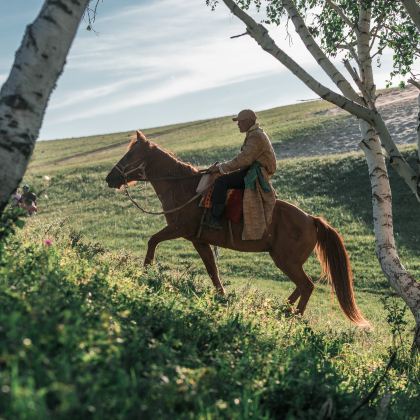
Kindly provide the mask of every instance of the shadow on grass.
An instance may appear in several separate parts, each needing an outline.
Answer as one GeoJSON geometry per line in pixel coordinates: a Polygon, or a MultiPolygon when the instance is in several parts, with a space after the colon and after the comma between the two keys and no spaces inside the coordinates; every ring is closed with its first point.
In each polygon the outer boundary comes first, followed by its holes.
{"type": "MultiPolygon", "coordinates": [[[[274,184],[281,197],[290,197],[303,196],[305,200],[310,199],[311,208],[304,209],[318,215],[326,210],[325,201],[327,201],[332,214],[327,217],[333,225],[340,224],[340,213],[333,209],[340,207],[350,211],[356,221],[364,223],[369,234],[373,232],[371,192],[367,166],[363,156],[347,156],[331,159],[323,162],[322,158],[303,161],[302,165],[281,165],[274,179],[274,184]]],[[[414,253],[418,254],[420,242],[418,222],[419,214],[419,207],[415,197],[402,180],[392,168],[388,167],[393,198],[394,231],[398,247],[404,247],[414,253]]],[[[415,151],[405,152],[405,157],[414,167],[415,159],[415,151]]]]}

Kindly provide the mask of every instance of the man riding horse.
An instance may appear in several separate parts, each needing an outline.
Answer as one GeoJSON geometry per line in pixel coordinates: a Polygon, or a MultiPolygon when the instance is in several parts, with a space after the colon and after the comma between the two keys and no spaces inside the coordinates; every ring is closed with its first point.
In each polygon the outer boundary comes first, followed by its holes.
{"type": "Polygon", "coordinates": [[[211,166],[210,172],[221,175],[216,179],[212,197],[211,217],[206,226],[216,229],[222,229],[221,218],[224,211],[227,193],[228,189],[237,189],[244,190],[243,210],[244,214],[244,224],[243,239],[260,239],[271,221],[272,213],[275,203],[275,192],[271,185],[269,180],[276,170],[276,157],[271,143],[268,136],[259,126],[255,112],[249,109],[241,110],[233,120],[237,122],[239,131],[246,134],[244,142],[238,155],[231,160],[211,166]]]}
{"type": "Polygon", "coordinates": [[[323,273],[330,283],[346,316],[355,324],[364,327],[369,325],[355,302],[353,286],[353,276],[349,258],[342,238],[337,231],[322,218],[308,214],[290,203],[275,199],[274,191],[268,181],[276,167],[274,152],[267,136],[256,124],[256,115],[250,110],[240,112],[235,119],[241,132],[247,133],[242,149],[236,158],[212,168],[215,175],[221,175],[216,186],[215,217],[220,217],[221,209],[225,199],[226,189],[232,185],[244,187],[243,222],[230,224],[232,241],[225,230],[205,229],[197,236],[204,211],[195,201],[202,193],[196,194],[201,175],[198,169],[184,162],[147,139],[139,130],[128,146],[128,150],[107,175],[106,182],[110,188],[120,188],[136,181],[149,181],[162,204],[163,212],[151,214],[164,214],[167,224],[149,238],[144,263],[145,267],[154,261],[156,249],[161,242],[181,238],[190,241],[200,256],[217,291],[221,294],[225,294],[211,245],[222,247],[244,252],[265,252],[269,254],[276,266],[295,283],[295,288],[287,300],[291,306],[297,302],[296,311],[303,314],[315,285],[302,267],[314,250],[320,262],[323,273]],[[262,223],[255,223],[255,214],[263,218],[262,223]]]}

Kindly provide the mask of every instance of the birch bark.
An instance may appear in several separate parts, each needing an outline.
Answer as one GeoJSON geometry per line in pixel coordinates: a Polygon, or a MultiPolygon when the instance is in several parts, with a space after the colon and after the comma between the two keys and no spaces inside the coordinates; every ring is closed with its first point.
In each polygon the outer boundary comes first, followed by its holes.
{"type": "Polygon", "coordinates": [[[46,0],[43,5],[39,14],[32,24],[28,25],[20,47],[16,52],[15,59],[9,76],[0,91],[0,215],[4,209],[11,194],[19,184],[24,174],[37,139],[49,98],[63,69],[67,55],[77,30],[78,26],[89,0],[46,0]]]}
{"type": "Polygon", "coordinates": [[[420,194],[420,92],[418,95],[418,106],[417,125],[417,129],[416,127],[417,133],[417,171],[418,175],[417,186],[419,196],[420,194]]]}
{"type": "Polygon", "coordinates": [[[363,141],[359,144],[365,154],[368,168],[372,194],[373,221],[374,226],[376,254],[382,270],[391,286],[404,301],[410,309],[414,317],[416,324],[415,333],[413,343],[413,348],[420,349],[420,283],[410,275],[400,261],[395,244],[393,229],[392,204],[391,190],[386,166],[380,142],[374,130],[370,125],[363,121],[360,124],[363,137],[363,141]]]}
{"type": "MultiPolygon", "coordinates": [[[[361,133],[363,139],[360,146],[364,152],[367,161],[371,185],[374,231],[377,257],[383,272],[392,287],[405,302],[413,314],[416,324],[416,330],[413,343],[414,348],[420,349],[420,338],[419,334],[420,324],[420,284],[409,274],[400,261],[395,242],[393,228],[392,201],[391,190],[387,169],[380,142],[374,128],[364,121],[359,121],[361,133]]],[[[359,58],[362,86],[367,95],[373,98],[377,97],[369,46],[371,41],[370,35],[371,10],[359,1],[359,17],[357,39],[357,49],[359,58]]],[[[373,106],[376,106],[373,99],[373,106]]]]}

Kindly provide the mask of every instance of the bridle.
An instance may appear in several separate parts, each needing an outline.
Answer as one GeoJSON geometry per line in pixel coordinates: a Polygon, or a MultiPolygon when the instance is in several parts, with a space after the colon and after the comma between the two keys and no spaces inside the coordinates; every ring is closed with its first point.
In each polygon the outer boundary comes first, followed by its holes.
{"type": "Polygon", "coordinates": [[[128,175],[140,169],[142,170],[143,178],[136,180],[137,181],[160,181],[164,180],[171,181],[175,181],[184,179],[188,179],[202,176],[202,175],[210,172],[206,169],[200,170],[199,169],[197,173],[188,175],[178,176],[153,177],[151,178],[147,177],[145,171],[146,167],[146,163],[142,160],[137,161],[133,162],[123,166],[118,163],[113,167],[121,174],[127,184],[128,175]],[[138,163],[140,163],[135,167],[127,171],[126,172],[125,168],[138,163]]]}
{"type": "Polygon", "coordinates": [[[139,160],[134,162],[133,162],[123,166],[119,163],[116,164],[114,168],[117,169],[120,174],[121,174],[125,181],[125,185],[127,182],[128,175],[138,170],[142,170],[142,175],[144,175],[144,179],[140,179],[140,181],[147,181],[145,171],[146,164],[143,160],[139,160]],[[128,167],[132,165],[139,163],[136,167],[130,170],[126,171],[126,167],[128,167]]]}
{"type": "Polygon", "coordinates": [[[144,213],[154,215],[161,215],[173,213],[178,211],[185,207],[194,201],[202,195],[202,192],[198,193],[191,198],[183,204],[175,208],[169,210],[158,212],[149,211],[144,209],[133,199],[128,190],[128,175],[141,169],[142,178],[137,181],[148,181],[171,180],[176,181],[176,180],[192,178],[200,176],[204,174],[209,173],[207,169],[203,170],[199,170],[198,173],[180,177],[172,176],[173,177],[168,177],[148,178],[145,172],[146,164],[143,160],[139,160],[123,166],[119,163],[118,163],[113,167],[121,174],[124,179],[124,193],[129,199],[138,209],[144,213]],[[137,166],[127,171],[126,168],[136,164],[138,164],[137,166]]]}

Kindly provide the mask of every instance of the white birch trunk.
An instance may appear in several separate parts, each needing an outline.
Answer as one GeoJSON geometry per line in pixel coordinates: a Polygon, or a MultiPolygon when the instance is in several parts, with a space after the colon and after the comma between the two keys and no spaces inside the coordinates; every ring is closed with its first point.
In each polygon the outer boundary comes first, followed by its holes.
{"type": "Polygon", "coordinates": [[[39,14],[33,23],[27,26],[22,43],[15,56],[15,60],[9,76],[0,91],[0,215],[4,209],[12,192],[19,184],[25,172],[39,132],[50,95],[63,69],[67,55],[89,0],[46,0],[39,14]]]}
{"type": "Polygon", "coordinates": [[[358,104],[347,98],[332,91],[320,83],[315,79],[300,66],[289,56],[275,44],[274,40],[268,35],[268,31],[263,25],[257,24],[253,18],[246,13],[232,0],[222,0],[235,16],[237,16],[246,25],[248,34],[261,46],[261,48],[273,56],[301,80],[302,82],[323,99],[328,101],[347,111],[353,115],[375,126],[381,138],[383,145],[390,156],[390,161],[393,167],[396,171],[404,180],[417,197],[417,176],[415,172],[402,156],[394,142],[383,120],[380,115],[376,110],[372,110],[358,104]]]}
{"type": "Polygon", "coordinates": [[[376,92],[376,88],[373,79],[372,61],[370,55],[370,44],[371,36],[370,31],[371,9],[364,6],[365,2],[359,1],[359,9],[358,30],[356,31],[357,45],[357,51],[360,75],[363,89],[365,94],[372,99],[373,103],[376,92]]]}
{"type": "MultiPolygon", "coordinates": [[[[391,286],[405,302],[413,314],[416,324],[416,331],[413,343],[413,348],[420,349],[419,333],[420,323],[420,284],[409,274],[400,261],[396,247],[393,229],[392,198],[387,169],[380,141],[374,128],[364,121],[360,121],[360,127],[362,138],[360,145],[365,154],[368,166],[372,195],[372,208],[377,258],[383,271],[391,286]]],[[[357,39],[357,47],[362,85],[365,95],[371,99],[370,103],[375,107],[376,90],[369,46],[371,41],[370,34],[371,10],[359,4],[359,17],[357,39]]]]}
{"type": "Polygon", "coordinates": [[[414,317],[416,324],[416,330],[413,343],[413,348],[420,349],[420,284],[409,274],[400,261],[396,248],[393,230],[392,204],[391,191],[387,170],[380,142],[373,128],[369,126],[366,122],[362,121],[360,124],[362,133],[364,138],[360,145],[365,154],[368,167],[372,193],[373,218],[375,238],[376,250],[377,257],[383,272],[391,286],[404,301],[410,309],[414,317]]]}
{"type": "Polygon", "coordinates": [[[418,106],[417,125],[417,129],[416,127],[417,133],[417,176],[418,174],[417,183],[417,187],[418,195],[420,195],[420,94],[419,92],[418,99],[418,106]]]}

